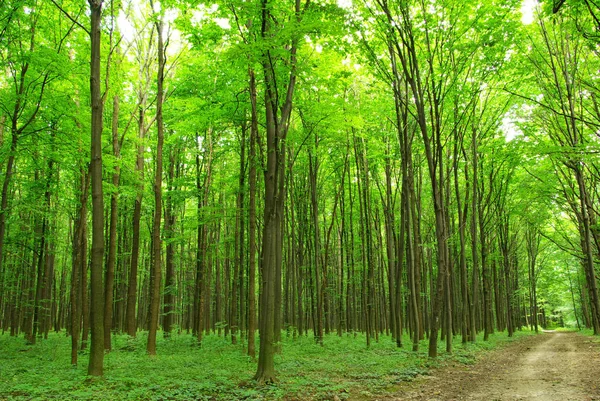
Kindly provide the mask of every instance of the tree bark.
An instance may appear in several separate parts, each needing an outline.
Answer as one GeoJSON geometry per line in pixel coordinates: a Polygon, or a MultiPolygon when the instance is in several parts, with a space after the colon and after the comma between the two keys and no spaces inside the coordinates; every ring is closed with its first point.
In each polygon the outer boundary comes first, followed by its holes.
{"type": "Polygon", "coordinates": [[[145,127],[145,95],[140,93],[141,98],[139,103],[137,156],[136,157],[135,174],[138,181],[135,201],[134,206],[132,228],[132,245],[130,269],[129,273],[127,293],[126,322],[127,330],[127,334],[132,337],[136,337],[137,328],[136,315],[137,293],[137,280],[140,249],[140,231],[141,209],[144,187],[143,183],[144,177],[144,140],[146,128],[145,127]]]}
{"type": "MultiPolygon", "coordinates": [[[[156,112],[157,134],[157,143],[155,167],[154,194],[155,201],[152,236],[153,274],[152,285],[150,289],[150,309],[149,332],[146,350],[149,355],[156,355],[156,338],[158,327],[162,265],[162,243],[160,235],[162,211],[162,184],[163,162],[164,129],[163,116],[164,85],[165,53],[165,49],[163,37],[163,23],[161,15],[155,23],[158,37],[158,61],[157,84],[157,107],[156,112]]],[[[151,0],[151,4],[154,10],[154,5],[151,0]]]]}
{"type": "Polygon", "coordinates": [[[91,275],[91,341],[88,374],[92,376],[103,376],[104,346],[104,296],[102,276],[104,249],[104,207],[102,183],[102,131],[103,123],[102,119],[103,107],[100,89],[100,57],[102,6],[103,0],[88,0],[91,10],[91,27],[90,31],[91,43],[91,63],[90,82],[92,122],[91,127],[91,161],[90,166],[92,197],[92,236],[91,275]]]}
{"type": "MultiPolygon", "coordinates": [[[[311,209],[313,232],[313,268],[315,276],[315,289],[317,298],[315,319],[316,323],[314,330],[314,335],[316,343],[323,346],[323,310],[324,304],[323,293],[324,293],[321,270],[325,268],[320,265],[321,258],[320,257],[321,245],[319,227],[318,207],[317,198],[317,178],[319,165],[317,156],[309,153],[309,177],[311,192],[311,209]]],[[[315,151],[318,140],[315,138],[315,151]]]]}
{"type": "Polygon", "coordinates": [[[257,176],[256,167],[257,161],[256,146],[258,134],[258,117],[257,106],[256,83],[255,75],[253,70],[249,68],[249,81],[251,108],[251,128],[250,133],[249,156],[249,226],[248,231],[249,241],[248,245],[249,249],[248,295],[248,354],[251,358],[255,358],[256,305],[256,300],[255,296],[256,290],[255,286],[256,278],[256,255],[257,251],[256,236],[256,186],[257,176]]]}
{"type": "Polygon", "coordinates": [[[174,259],[175,253],[175,245],[173,242],[175,235],[175,227],[176,216],[173,208],[174,186],[173,182],[175,178],[175,164],[177,163],[175,154],[176,150],[171,149],[169,153],[169,166],[167,178],[168,182],[167,186],[168,194],[164,214],[164,226],[165,238],[167,242],[166,249],[166,271],[164,291],[164,301],[163,310],[164,314],[163,323],[163,331],[165,337],[170,337],[174,320],[176,296],[175,295],[176,288],[175,263],[174,259]]]}
{"type": "Polygon", "coordinates": [[[240,138],[240,162],[238,188],[236,199],[236,209],[235,240],[234,255],[235,259],[231,295],[231,321],[230,323],[232,344],[237,344],[237,335],[240,321],[237,310],[241,311],[241,306],[238,310],[238,298],[241,302],[243,298],[242,293],[243,285],[243,280],[238,280],[241,271],[243,273],[244,253],[244,224],[245,216],[244,212],[245,172],[246,134],[247,126],[245,123],[242,129],[242,134],[240,138]]]}
{"type": "MultiPolygon", "coordinates": [[[[257,372],[254,377],[259,383],[270,383],[275,381],[274,358],[275,340],[280,334],[280,328],[277,324],[280,319],[276,315],[278,311],[277,299],[281,293],[281,271],[282,251],[283,209],[285,161],[285,141],[289,127],[296,76],[298,37],[293,37],[289,52],[289,78],[286,85],[285,98],[280,108],[277,95],[278,83],[275,76],[274,56],[269,48],[264,50],[262,56],[262,64],[265,82],[266,138],[266,169],[264,173],[265,190],[261,269],[262,273],[261,311],[259,329],[261,337],[257,372]]],[[[272,6],[269,0],[262,0],[261,35],[263,39],[270,38],[273,19],[271,13],[272,6]]],[[[300,22],[302,13],[300,0],[296,0],[295,5],[296,21],[300,22]]]]}
{"type": "Polygon", "coordinates": [[[113,320],[113,306],[114,274],[116,261],[117,241],[118,196],[119,196],[118,190],[120,178],[120,151],[118,129],[119,105],[119,98],[115,95],[113,99],[112,134],[112,139],[113,155],[115,159],[115,164],[112,177],[113,190],[111,194],[111,204],[109,230],[109,245],[106,270],[105,275],[105,295],[104,318],[104,347],[107,351],[111,351],[111,332],[113,320]]]}

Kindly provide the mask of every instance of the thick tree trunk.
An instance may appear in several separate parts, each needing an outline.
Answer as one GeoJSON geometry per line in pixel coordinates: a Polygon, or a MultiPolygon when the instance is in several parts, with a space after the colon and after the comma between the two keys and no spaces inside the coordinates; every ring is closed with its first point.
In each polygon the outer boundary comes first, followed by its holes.
{"type": "MultiPolygon", "coordinates": [[[[281,297],[281,275],[284,190],[285,158],[285,144],[292,108],[292,102],[296,79],[296,57],[298,38],[294,38],[288,54],[290,71],[285,91],[286,95],[281,108],[278,103],[276,79],[272,53],[267,49],[263,51],[262,64],[265,81],[266,139],[266,169],[264,173],[265,191],[261,270],[262,274],[261,311],[259,327],[261,337],[257,372],[254,377],[259,383],[269,383],[275,381],[274,359],[275,341],[280,335],[279,319],[280,309],[276,303],[281,297]]],[[[270,25],[273,23],[270,0],[262,0],[261,35],[264,39],[272,34],[270,25]]],[[[295,7],[296,18],[299,23],[301,16],[301,1],[296,0],[295,7]]]]}
{"type": "MultiPolygon", "coordinates": [[[[264,180],[265,184],[264,217],[262,243],[261,280],[259,333],[260,338],[259,358],[257,372],[254,378],[260,383],[270,383],[275,381],[274,359],[275,347],[274,339],[275,335],[275,319],[276,307],[275,302],[277,259],[278,232],[280,227],[277,206],[278,186],[278,175],[283,173],[278,169],[279,153],[278,134],[275,121],[276,117],[272,102],[276,99],[271,94],[272,87],[267,86],[265,98],[267,129],[267,160],[264,180]]],[[[265,65],[265,75],[269,76],[269,68],[265,65]]],[[[271,81],[266,85],[273,85],[271,81]]]]}
{"type": "Polygon", "coordinates": [[[104,249],[104,206],[102,184],[102,128],[103,124],[102,117],[103,107],[100,89],[100,57],[102,6],[102,0],[88,0],[91,11],[91,66],[90,81],[92,122],[91,127],[91,161],[90,165],[92,196],[92,235],[91,278],[91,342],[88,374],[92,376],[103,376],[104,347],[104,296],[102,276],[104,249]]]}
{"type": "MultiPolygon", "coordinates": [[[[11,139],[10,152],[7,161],[2,188],[2,191],[0,203],[0,271],[2,271],[4,250],[4,240],[6,232],[6,219],[8,212],[8,202],[10,182],[11,182],[17,149],[18,140],[17,119],[15,116],[12,122],[12,127],[11,131],[12,135],[11,139]]],[[[14,109],[18,110],[17,105],[14,109]]]]}
{"type": "Polygon", "coordinates": [[[591,238],[590,217],[590,213],[588,209],[588,195],[581,169],[578,165],[575,171],[575,176],[579,191],[580,210],[581,220],[580,226],[582,250],[584,255],[584,266],[590,297],[593,330],[595,335],[600,335],[600,301],[597,284],[596,271],[594,264],[593,246],[591,238]]]}

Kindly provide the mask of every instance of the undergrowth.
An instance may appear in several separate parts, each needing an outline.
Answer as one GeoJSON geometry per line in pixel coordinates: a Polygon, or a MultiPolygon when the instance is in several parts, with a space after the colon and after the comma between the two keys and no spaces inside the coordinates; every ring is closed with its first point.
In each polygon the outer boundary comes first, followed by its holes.
{"type": "Polygon", "coordinates": [[[503,333],[494,334],[486,343],[479,337],[477,342],[461,345],[459,336],[455,338],[453,354],[445,354],[445,344],[440,341],[439,358],[432,360],[427,358],[427,341],[421,341],[419,353],[411,352],[410,338],[404,338],[404,348],[397,348],[390,337],[382,336],[367,349],[363,334],[328,335],[324,339],[324,347],[316,345],[311,336],[290,338],[283,334],[282,354],[276,356],[276,368],[279,380],[275,385],[258,386],[251,380],[256,368],[256,362],[244,354],[244,344],[233,345],[226,339],[213,335],[205,336],[201,347],[191,335],[175,335],[165,340],[160,334],[157,345],[158,355],[152,359],[145,353],[146,335],[140,332],[136,338],[120,335],[113,335],[113,351],[105,355],[105,375],[102,380],[86,381],[88,351],[80,351],[78,367],[70,366],[70,339],[63,333],[50,334],[48,340],[39,340],[35,346],[26,345],[24,339],[0,334],[0,400],[150,400],[154,401],[173,400],[223,401],[228,400],[343,400],[359,398],[366,399],[388,393],[400,382],[409,381],[419,375],[426,375],[431,367],[452,363],[473,364],[477,354],[532,333],[523,330],[510,339],[503,333]]]}

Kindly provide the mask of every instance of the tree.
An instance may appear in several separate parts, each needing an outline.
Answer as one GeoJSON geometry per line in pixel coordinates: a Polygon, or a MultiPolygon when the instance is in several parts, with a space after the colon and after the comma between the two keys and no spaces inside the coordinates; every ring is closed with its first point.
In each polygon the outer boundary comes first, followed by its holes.
{"type": "MultiPolygon", "coordinates": [[[[269,383],[275,381],[274,361],[275,343],[280,331],[277,316],[277,299],[281,289],[281,265],[284,192],[285,154],[285,142],[290,122],[293,98],[297,76],[297,53],[301,35],[297,33],[292,36],[288,59],[289,76],[282,83],[275,74],[279,68],[276,63],[280,62],[276,49],[268,47],[261,54],[261,65],[264,76],[264,96],[266,123],[266,165],[264,173],[264,208],[261,263],[262,285],[260,306],[262,311],[259,324],[261,338],[257,373],[254,378],[261,383],[269,383]],[[286,93],[281,101],[277,93],[286,93]]],[[[261,5],[262,10],[261,21],[261,39],[269,44],[274,30],[273,23],[272,6],[269,0],[262,0],[261,5]]],[[[303,6],[300,0],[296,0],[293,15],[290,19],[290,24],[300,24],[303,13],[309,5],[309,0],[303,6]]]]}
{"type": "Polygon", "coordinates": [[[101,38],[102,0],[89,0],[91,25],[89,33],[91,41],[90,85],[91,101],[91,157],[90,168],[92,199],[92,234],[91,271],[91,341],[88,374],[92,376],[103,376],[104,349],[104,294],[102,278],[102,271],[104,251],[104,206],[102,182],[102,156],[103,102],[100,87],[100,54],[101,38]]]}
{"type": "MultiPolygon", "coordinates": [[[[162,16],[158,16],[155,24],[158,41],[158,61],[156,110],[157,140],[155,167],[155,179],[153,188],[155,197],[154,213],[152,237],[152,250],[153,262],[150,300],[150,323],[147,347],[147,351],[149,355],[156,355],[156,335],[158,327],[162,265],[162,243],[161,239],[162,195],[163,155],[164,133],[163,111],[164,91],[163,87],[164,83],[165,55],[166,50],[163,37],[163,23],[162,16]]],[[[155,13],[154,2],[150,0],[151,7],[155,13]]]]}
{"type": "Polygon", "coordinates": [[[585,74],[589,72],[582,67],[582,60],[591,60],[580,37],[572,37],[569,32],[573,29],[573,22],[564,19],[560,16],[553,16],[553,23],[550,27],[545,17],[539,16],[539,46],[530,59],[540,80],[540,89],[546,98],[542,101],[533,100],[540,107],[538,117],[548,125],[542,130],[552,144],[560,150],[554,154],[555,167],[559,177],[563,196],[571,208],[577,224],[580,238],[580,248],[587,285],[594,333],[600,334],[600,302],[594,263],[594,249],[598,247],[594,242],[594,234],[591,227],[595,224],[597,214],[593,207],[590,193],[594,191],[588,183],[588,176],[593,175],[594,163],[586,159],[589,137],[594,129],[595,123],[591,123],[597,116],[589,115],[587,111],[591,109],[584,104],[590,101],[585,94],[585,74]],[[577,149],[582,152],[573,151],[577,149]]]}

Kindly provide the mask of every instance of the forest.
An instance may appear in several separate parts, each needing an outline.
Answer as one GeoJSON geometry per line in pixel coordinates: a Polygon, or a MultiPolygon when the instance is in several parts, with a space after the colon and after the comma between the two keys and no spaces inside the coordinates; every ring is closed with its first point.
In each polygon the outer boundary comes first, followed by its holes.
{"type": "MultiPolygon", "coordinates": [[[[105,386],[123,365],[151,364],[154,377],[187,364],[201,371],[203,360],[225,377],[238,368],[236,388],[249,392],[220,394],[213,381],[193,395],[174,384],[172,396],[137,395],[141,399],[314,399],[307,396],[277,393],[277,386],[311,366],[307,355],[353,359],[367,351],[376,363],[410,363],[417,370],[488,347],[555,328],[574,329],[600,336],[600,102],[600,4],[591,0],[351,0],[0,0],[0,352],[5,358],[0,369],[0,399],[52,399],[33,389],[42,379],[23,378],[37,369],[20,365],[27,356],[48,367],[45,375],[63,374],[85,386],[105,386]]],[[[95,399],[116,399],[113,392],[95,399]]],[[[354,375],[369,375],[369,366],[354,375]]]]}

